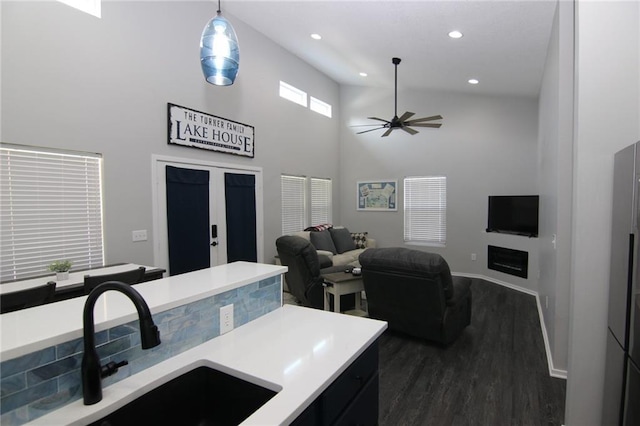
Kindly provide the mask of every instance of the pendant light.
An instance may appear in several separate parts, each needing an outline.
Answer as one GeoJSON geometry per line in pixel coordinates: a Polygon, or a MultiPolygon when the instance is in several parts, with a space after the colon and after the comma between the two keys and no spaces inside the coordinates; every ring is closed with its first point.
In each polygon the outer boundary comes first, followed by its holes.
{"type": "Polygon", "coordinates": [[[220,4],[220,0],[218,0],[218,6],[217,15],[207,23],[202,33],[200,44],[200,55],[201,65],[206,81],[211,84],[221,86],[227,86],[233,84],[238,72],[239,64],[239,50],[238,41],[234,30],[231,24],[221,15],[220,4]]]}

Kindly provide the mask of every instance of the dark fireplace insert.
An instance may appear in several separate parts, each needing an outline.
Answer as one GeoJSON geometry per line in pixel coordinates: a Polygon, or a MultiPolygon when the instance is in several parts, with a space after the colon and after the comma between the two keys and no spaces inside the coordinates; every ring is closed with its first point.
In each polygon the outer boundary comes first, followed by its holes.
{"type": "Polygon", "coordinates": [[[494,246],[488,245],[488,268],[526,279],[528,276],[528,252],[494,246]]]}

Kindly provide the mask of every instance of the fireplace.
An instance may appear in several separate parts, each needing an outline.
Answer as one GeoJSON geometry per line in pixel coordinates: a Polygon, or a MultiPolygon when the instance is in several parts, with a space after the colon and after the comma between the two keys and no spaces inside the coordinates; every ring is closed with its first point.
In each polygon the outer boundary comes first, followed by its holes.
{"type": "Polygon", "coordinates": [[[494,246],[488,245],[488,268],[526,279],[528,276],[528,252],[494,246]]]}

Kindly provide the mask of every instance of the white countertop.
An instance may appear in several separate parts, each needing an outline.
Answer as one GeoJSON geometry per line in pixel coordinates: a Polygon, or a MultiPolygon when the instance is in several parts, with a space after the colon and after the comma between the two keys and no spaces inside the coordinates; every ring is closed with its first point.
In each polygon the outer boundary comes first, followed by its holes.
{"type": "MultiPolygon", "coordinates": [[[[82,315],[86,296],[84,296],[0,315],[0,359],[4,361],[83,336],[82,315]]],[[[185,274],[137,284],[135,288],[146,300],[153,314],[160,312],[251,283],[286,272],[287,268],[283,266],[244,262],[235,262],[185,274]]],[[[99,331],[134,320],[138,318],[134,305],[121,293],[111,291],[101,295],[94,308],[95,330],[99,331]]]]}
{"type": "Polygon", "coordinates": [[[95,405],[87,406],[80,400],[33,421],[29,425],[75,425],[84,424],[97,420],[154,388],[198,366],[210,366],[278,392],[275,396],[245,421],[242,425],[278,425],[290,423],[334,381],[365,349],[381,335],[386,328],[385,322],[295,306],[286,305],[271,313],[110,386],[103,390],[103,400],[95,405]]]}

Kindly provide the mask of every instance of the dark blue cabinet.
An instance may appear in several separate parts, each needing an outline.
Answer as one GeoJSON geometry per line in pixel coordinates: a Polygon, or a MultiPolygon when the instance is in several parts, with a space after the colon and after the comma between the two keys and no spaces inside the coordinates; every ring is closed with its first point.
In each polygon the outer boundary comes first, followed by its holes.
{"type": "Polygon", "coordinates": [[[293,426],[308,426],[349,425],[353,424],[364,425],[376,425],[378,420],[378,342],[376,341],[370,346],[293,422],[293,426]]]}

